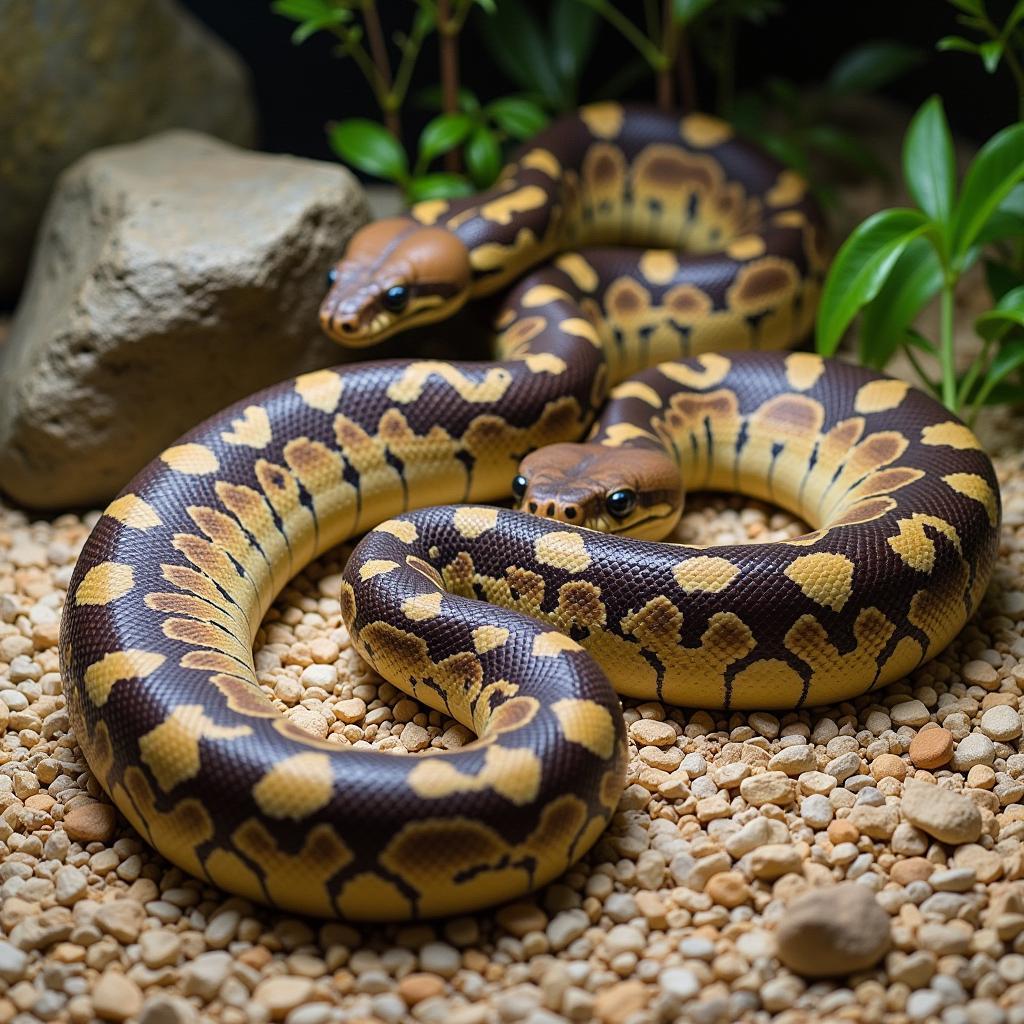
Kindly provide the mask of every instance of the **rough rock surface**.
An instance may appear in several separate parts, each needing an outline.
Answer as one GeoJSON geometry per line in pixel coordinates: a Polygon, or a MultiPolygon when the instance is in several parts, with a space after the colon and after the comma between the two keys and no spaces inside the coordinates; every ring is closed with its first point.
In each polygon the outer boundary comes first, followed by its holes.
{"type": "Polygon", "coordinates": [[[254,142],[255,116],[247,70],[235,54],[173,0],[8,0],[2,7],[3,31],[0,35],[0,135],[5,142],[0,177],[0,296],[14,296],[28,265],[32,239],[57,176],[76,159],[96,147],[125,142],[174,127],[199,129],[244,145],[254,142]]]}
{"type": "Polygon", "coordinates": [[[843,975],[873,967],[890,949],[890,918],[867,886],[849,882],[836,886],[812,890],[793,900],[787,908],[776,933],[778,957],[795,973],[808,977],[825,977],[843,975]]]}
{"type": "Polygon", "coordinates": [[[320,334],[316,317],[326,270],[367,215],[363,193],[353,177],[340,166],[289,157],[250,153],[194,132],[168,132],[144,141],[93,152],[64,174],[47,215],[25,293],[0,356],[0,487],[19,503],[44,508],[103,503],[145,463],[188,428],[234,400],[295,373],[344,361],[346,352],[320,334]]]}

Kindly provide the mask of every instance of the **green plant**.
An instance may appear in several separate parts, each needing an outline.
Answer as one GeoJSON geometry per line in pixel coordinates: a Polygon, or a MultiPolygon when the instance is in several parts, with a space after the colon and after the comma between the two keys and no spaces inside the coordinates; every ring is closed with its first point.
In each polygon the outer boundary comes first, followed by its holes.
{"type": "Polygon", "coordinates": [[[393,75],[375,0],[274,0],[272,10],[299,23],[292,36],[296,45],[324,30],[340,40],[336,53],[353,59],[373,90],[385,124],[365,118],[352,118],[328,124],[328,141],[335,153],[355,169],[398,185],[407,201],[464,195],[493,183],[502,166],[502,144],[508,139],[524,139],[544,126],[546,115],[529,97],[509,96],[482,106],[471,93],[458,87],[457,39],[474,4],[492,14],[496,12],[495,0],[417,0],[409,30],[394,37],[401,58],[393,75]],[[442,81],[436,95],[443,112],[422,129],[412,158],[406,151],[402,139],[401,111],[408,94],[413,69],[425,39],[434,30],[438,31],[442,81]],[[459,148],[463,147],[468,178],[457,158],[459,148]],[[440,172],[431,165],[445,157],[446,169],[440,172]],[[363,45],[364,37],[369,43],[369,52],[363,45]]]}
{"type": "Polygon", "coordinates": [[[960,36],[947,36],[937,42],[938,49],[946,51],[959,51],[974,54],[981,58],[987,71],[993,75],[1001,63],[1005,64],[1015,82],[1018,101],[1018,118],[1024,121],[1024,0],[1017,0],[1002,26],[997,25],[987,11],[985,0],[949,0],[961,13],[956,18],[961,24],[984,37],[979,43],[960,36]]]}
{"type": "Polygon", "coordinates": [[[797,170],[811,182],[819,199],[829,205],[835,202],[834,191],[823,183],[816,172],[819,161],[866,176],[885,178],[888,173],[873,152],[854,134],[839,128],[837,115],[840,104],[852,98],[874,93],[923,60],[918,50],[893,41],[881,40],[860,45],[849,51],[836,63],[821,87],[810,91],[787,79],[772,76],[760,89],[742,94],[728,113],[742,134],[756,141],[783,162],[797,170]]]}
{"type": "Polygon", "coordinates": [[[990,245],[1024,235],[1024,122],[1000,131],[981,148],[958,185],[951,135],[939,97],[932,97],[915,115],[903,144],[903,169],[907,187],[916,207],[877,212],[853,231],[839,250],[825,284],[817,320],[818,352],[833,355],[849,323],[863,310],[859,342],[859,357],[865,365],[880,368],[902,347],[924,383],[952,411],[972,422],[983,405],[1024,399],[1019,373],[1024,364],[1024,289],[1010,274],[989,270],[996,298],[994,307],[976,319],[974,326],[982,344],[963,374],[959,373],[954,345],[954,293],[960,279],[990,245]],[[941,323],[937,343],[921,335],[912,326],[919,312],[938,295],[941,323]],[[937,379],[922,363],[925,356],[938,366],[937,379]]]}
{"type": "Polygon", "coordinates": [[[538,20],[523,3],[506,0],[499,0],[494,10],[479,19],[483,40],[496,64],[510,80],[516,83],[536,102],[552,112],[561,113],[574,109],[579,103],[581,75],[592,51],[598,20],[595,14],[578,0],[552,0],[546,24],[538,20]]]}

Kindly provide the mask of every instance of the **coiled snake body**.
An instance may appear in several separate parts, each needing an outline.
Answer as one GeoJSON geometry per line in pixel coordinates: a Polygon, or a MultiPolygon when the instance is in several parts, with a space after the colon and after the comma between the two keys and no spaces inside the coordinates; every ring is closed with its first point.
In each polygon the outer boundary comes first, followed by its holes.
{"type": "Polygon", "coordinates": [[[496,363],[380,362],[307,374],[244,400],[198,427],[147,467],[106,510],[84,549],[69,590],[60,648],[73,727],[96,777],[137,830],[174,863],[229,890],[297,912],[382,920],[461,912],[512,897],[551,880],[593,843],[612,814],[624,781],[625,739],[616,693],[705,707],[790,706],[849,697],[899,677],[946,644],[977,605],[992,568],[1000,509],[993,470],[971,434],[933,401],[899,383],[805,354],[720,354],[709,350],[785,347],[808,333],[822,270],[816,215],[798,178],[731,139],[727,127],[704,117],[672,118],[610,104],[585,109],[529,145],[490,193],[457,202],[427,201],[407,217],[368,226],[352,240],[321,314],[328,331],[357,344],[450,314],[467,299],[501,287],[540,259],[554,261],[520,280],[501,308],[496,363]],[[340,601],[355,647],[400,688],[478,732],[481,741],[458,750],[405,759],[313,737],[281,714],[258,684],[250,646],[269,603],[291,575],[327,548],[369,529],[345,571],[340,601]],[[653,544],[583,527],[661,536],[677,519],[682,485],[746,491],[800,513],[816,531],[791,543],[704,549],[653,544]],[[474,505],[407,512],[428,504],[489,501],[507,495],[513,476],[518,499],[539,516],[474,505]],[[566,246],[614,242],[662,248],[569,252],[566,246]],[[611,388],[613,396],[589,444],[573,448],[589,427],[611,388]]]}

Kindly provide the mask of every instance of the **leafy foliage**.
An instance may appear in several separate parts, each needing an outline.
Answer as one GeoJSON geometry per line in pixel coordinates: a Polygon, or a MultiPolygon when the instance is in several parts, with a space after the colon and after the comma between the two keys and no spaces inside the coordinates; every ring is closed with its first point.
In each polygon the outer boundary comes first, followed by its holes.
{"type": "Polygon", "coordinates": [[[984,404],[1024,400],[1024,280],[1013,263],[990,259],[985,268],[996,305],[974,322],[982,347],[962,376],[958,375],[954,347],[954,293],[958,282],[988,247],[1021,239],[1024,214],[1024,123],[1017,123],[998,133],[981,148],[958,186],[952,138],[939,97],[932,97],[918,111],[907,130],[903,151],[904,179],[917,208],[879,211],[855,229],[840,248],[826,281],[817,320],[817,346],[822,354],[832,355],[853,319],[863,310],[858,354],[864,363],[881,369],[902,346],[924,382],[955,413],[964,413],[971,421],[984,404]],[[940,303],[940,336],[937,344],[912,329],[913,320],[937,295],[940,303]],[[921,364],[922,353],[939,366],[937,379],[921,364]]]}

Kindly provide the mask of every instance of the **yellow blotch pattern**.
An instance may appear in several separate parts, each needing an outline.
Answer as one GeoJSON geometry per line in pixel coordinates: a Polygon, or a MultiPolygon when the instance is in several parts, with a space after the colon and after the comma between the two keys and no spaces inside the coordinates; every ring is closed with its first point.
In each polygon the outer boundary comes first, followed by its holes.
{"type": "Polygon", "coordinates": [[[253,795],[259,808],[269,817],[278,819],[289,818],[299,820],[319,810],[328,803],[332,795],[333,781],[330,759],[326,753],[304,752],[283,760],[272,767],[253,788],[253,795]]]}
{"type": "Polygon", "coordinates": [[[567,698],[551,704],[551,710],[558,720],[563,735],[571,742],[581,745],[600,758],[607,759],[614,753],[616,738],[614,720],[607,709],[593,701],[567,698]]]}
{"type": "Polygon", "coordinates": [[[148,502],[136,495],[130,493],[123,495],[116,499],[107,507],[105,514],[118,520],[124,525],[143,531],[162,524],[161,518],[148,502]]]}
{"type": "Polygon", "coordinates": [[[828,607],[837,612],[843,608],[851,595],[854,575],[854,563],[843,554],[820,552],[799,557],[787,566],[784,575],[799,586],[804,595],[824,607],[828,607]]]}
{"type": "Polygon", "coordinates": [[[957,492],[982,504],[987,514],[991,526],[997,526],[999,517],[999,500],[997,495],[986,480],[977,474],[967,473],[954,473],[942,477],[943,482],[957,492]]]}
{"type": "Polygon", "coordinates": [[[85,674],[85,684],[87,693],[94,706],[101,707],[105,704],[115,684],[122,681],[147,678],[161,666],[167,658],[162,654],[135,649],[127,649],[108,654],[88,667],[85,674]]]}
{"type": "Polygon", "coordinates": [[[792,353],[785,358],[786,378],[791,387],[798,391],[807,391],[815,385],[825,371],[824,361],[819,355],[812,353],[792,353]]]}
{"type": "Polygon", "coordinates": [[[454,524],[460,535],[469,539],[473,539],[492,529],[497,525],[499,510],[496,508],[476,507],[458,508],[454,514],[454,524]]]}
{"type": "Polygon", "coordinates": [[[739,568],[724,558],[713,556],[698,556],[676,564],[673,570],[673,576],[682,590],[687,593],[703,592],[708,593],[718,593],[727,588],[740,572],[739,568]]]}
{"type": "Polygon", "coordinates": [[[540,787],[541,767],[539,757],[529,749],[490,746],[485,753],[484,766],[476,776],[463,773],[448,760],[439,756],[421,759],[409,773],[408,784],[423,799],[439,799],[463,793],[470,793],[491,788],[516,805],[522,806],[535,799],[540,787]]]}
{"type": "Polygon", "coordinates": [[[320,370],[300,375],[295,379],[295,390],[302,400],[310,407],[326,413],[334,412],[337,407],[343,388],[342,376],[330,370],[320,370]]]}
{"type": "Polygon", "coordinates": [[[593,135],[603,139],[610,139],[616,136],[621,129],[624,116],[624,110],[620,104],[612,102],[606,102],[587,105],[580,109],[580,117],[593,135]]]}
{"type": "Polygon", "coordinates": [[[259,450],[265,448],[272,438],[272,432],[268,414],[264,408],[260,406],[252,405],[245,408],[242,417],[231,420],[231,430],[222,432],[221,437],[226,443],[250,447],[259,450]]]}
{"type": "Polygon", "coordinates": [[[906,382],[897,380],[875,380],[863,385],[857,392],[854,407],[856,412],[863,414],[885,411],[898,407],[906,396],[910,386],[906,382]]]}
{"type": "Polygon", "coordinates": [[[131,565],[109,561],[105,561],[97,564],[87,571],[76,591],[75,602],[78,606],[95,605],[106,605],[130,592],[134,586],[134,574],[131,565]]]}
{"type": "Polygon", "coordinates": [[[536,541],[534,547],[535,558],[540,563],[572,573],[581,573],[591,565],[591,557],[586,548],[584,538],[579,534],[566,531],[556,531],[542,535],[536,541]]]}
{"type": "Polygon", "coordinates": [[[582,649],[576,642],[566,635],[556,631],[541,633],[535,637],[532,647],[532,654],[537,657],[552,657],[568,652],[576,652],[582,649]]]}
{"type": "Polygon", "coordinates": [[[923,444],[931,446],[946,446],[961,450],[980,450],[982,446],[972,431],[964,424],[953,421],[947,421],[943,423],[930,425],[923,428],[921,438],[923,444]]]}
{"type": "Polygon", "coordinates": [[[429,594],[419,595],[406,599],[402,604],[401,609],[404,616],[413,621],[425,621],[437,617],[441,611],[442,595],[441,591],[429,594]]]}
{"type": "Polygon", "coordinates": [[[160,456],[161,461],[177,472],[189,475],[206,475],[216,472],[219,468],[219,461],[215,453],[205,445],[193,443],[188,443],[167,448],[160,456]]]}

